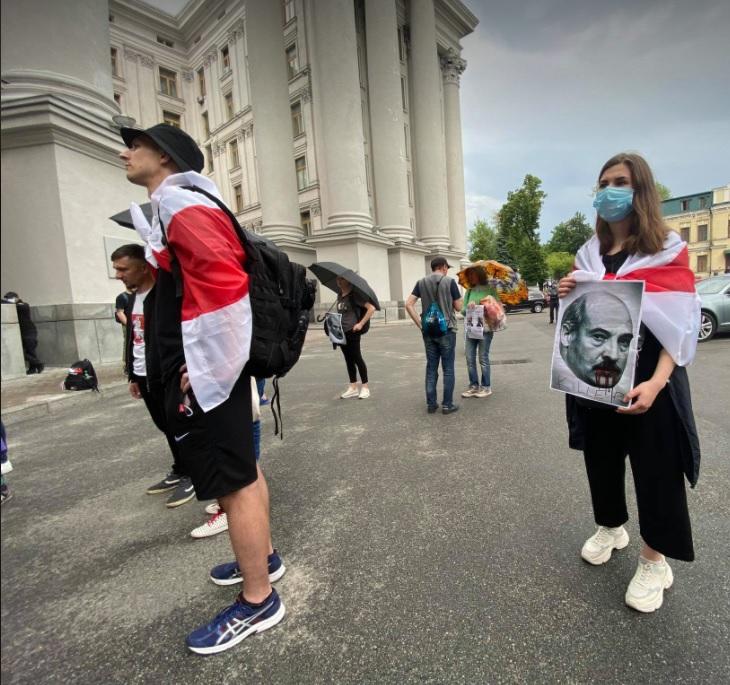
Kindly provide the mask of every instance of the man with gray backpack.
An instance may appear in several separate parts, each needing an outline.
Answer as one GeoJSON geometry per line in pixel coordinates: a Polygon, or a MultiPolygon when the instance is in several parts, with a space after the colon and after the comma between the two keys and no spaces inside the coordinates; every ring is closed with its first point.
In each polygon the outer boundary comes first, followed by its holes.
{"type": "Polygon", "coordinates": [[[455,381],[454,365],[456,341],[456,311],[460,311],[463,303],[461,294],[455,281],[447,275],[450,266],[444,257],[434,257],[431,262],[432,273],[418,281],[406,302],[406,310],[413,321],[422,331],[427,360],[425,384],[428,414],[433,414],[438,410],[437,393],[438,370],[440,361],[443,374],[443,389],[442,414],[451,414],[460,408],[453,401],[455,381]],[[414,305],[420,297],[422,304],[422,315],[418,316],[414,305]]]}

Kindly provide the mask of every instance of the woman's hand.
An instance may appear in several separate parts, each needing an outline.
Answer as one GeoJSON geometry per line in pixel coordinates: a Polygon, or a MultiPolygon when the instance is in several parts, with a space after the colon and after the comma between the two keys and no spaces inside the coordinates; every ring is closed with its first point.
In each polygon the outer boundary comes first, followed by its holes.
{"type": "Polygon", "coordinates": [[[576,280],[570,276],[566,276],[559,281],[558,288],[558,296],[562,298],[569,294],[576,286],[576,280]]]}
{"type": "Polygon", "coordinates": [[[141,391],[138,383],[134,382],[129,382],[129,389],[131,397],[135,399],[141,399],[142,397],[141,391]]]}
{"type": "Polygon", "coordinates": [[[469,302],[467,309],[472,309],[476,306],[474,302],[469,302]]]}
{"type": "Polygon", "coordinates": [[[664,386],[663,383],[652,380],[648,380],[636,386],[624,396],[626,400],[634,400],[631,406],[626,408],[620,406],[617,410],[618,413],[630,415],[636,415],[646,413],[652,406],[657,396],[664,386]]]}
{"type": "Polygon", "coordinates": [[[362,322],[358,322],[352,327],[352,331],[355,332],[359,332],[362,330],[363,326],[362,322]]]}
{"type": "Polygon", "coordinates": [[[189,379],[189,375],[187,372],[187,365],[183,364],[180,368],[181,377],[180,378],[180,388],[182,393],[186,393],[190,390],[191,386],[189,379]]]}

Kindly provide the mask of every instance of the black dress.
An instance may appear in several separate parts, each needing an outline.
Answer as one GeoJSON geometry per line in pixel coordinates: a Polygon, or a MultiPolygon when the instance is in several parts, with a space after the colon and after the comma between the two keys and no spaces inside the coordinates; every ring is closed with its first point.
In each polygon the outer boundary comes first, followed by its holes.
{"type": "MultiPolygon", "coordinates": [[[[659,392],[652,407],[642,415],[624,415],[607,406],[589,406],[577,402],[573,396],[566,395],[566,403],[571,447],[583,449],[596,524],[609,527],[618,527],[628,520],[625,496],[625,457],[629,455],[636,492],[641,536],[651,548],[669,557],[687,561],[695,559],[684,479],[685,475],[695,485],[699,464],[699,448],[691,408],[686,370],[677,366],[667,386],[659,392]]],[[[636,367],[635,386],[650,379],[654,374],[662,347],[651,331],[642,323],[636,367]]],[[[624,251],[602,257],[607,273],[616,273],[629,255],[624,251]]]]}

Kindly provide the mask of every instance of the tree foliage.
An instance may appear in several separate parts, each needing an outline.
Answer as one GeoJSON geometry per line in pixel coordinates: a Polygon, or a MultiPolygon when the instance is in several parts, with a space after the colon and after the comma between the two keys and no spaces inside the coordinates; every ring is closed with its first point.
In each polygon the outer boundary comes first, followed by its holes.
{"type": "Polygon", "coordinates": [[[560,279],[572,270],[575,254],[563,251],[558,252],[549,252],[546,256],[546,263],[549,276],[554,279],[560,279]]]}
{"type": "Polygon", "coordinates": [[[540,187],[542,183],[538,177],[527,174],[521,187],[508,193],[507,200],[498,213],[497,248],[497,256],[498,260],[518,269],[526,283],[540,283],[545,279],[547,272],[544,256],[540,245],[539,232],[539,220],[542,207],[546,194],[540,187]]]}
{"type": "Polygon", "coordinates": [[[486,220],[481,219],[477,219],[474,224],[473,228],[470,232],[468,237],[470,249],[468,258],[472,261],[492,259],[497,259],[497,235],[495,230],[489,226],[486,220]]]}
{"type": "Polygon", "coordinates": [[[559,223],[553,230],[550,239],[546,245],[546,249],[548,253],[558,253],[562,252],[575,255],[580,247],[590,238],[593,233],[593,229],[588,223],[584,214],[577,211],[575,215],[566,221],[559,223]]]}
{"type": "Polygon", "coordinates": [[[663,184],[659,182],[655,182],[655,187],[662,201],[672,198],[672,194],[669,188],[663,184]]]}

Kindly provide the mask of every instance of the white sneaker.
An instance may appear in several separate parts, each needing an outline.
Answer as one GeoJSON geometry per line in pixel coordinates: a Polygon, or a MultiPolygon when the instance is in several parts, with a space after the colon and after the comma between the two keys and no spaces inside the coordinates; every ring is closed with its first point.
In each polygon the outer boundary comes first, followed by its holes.
{"type": "Polygon", "coordinates": [[[204,524],[192,530],[190,534],[193,537],[198,539],[213,536],[217,534],[228,530],[227,514],[221,511],[214,515],[204,524]]]}
{"type": "Polygon", "coordinates": [[[649,613],[654,611],[662,606],[664,590],[669,589],[673,583],[673,574],[669,565],[665,560],[658,562],[651,562],[639,556],[638,567],[626,591],[625,601],[628,606],[640,612],[649,613]]]}
{"type": "Polygon", "coordinates": [[[475,397],[480,398],[485,398],[491,395],[492,393],[491,389],[492,388],[488,387],[481,386],[478,390],[475,395],[475,397]]]}
{"type": "Polygon", "coordinates": [[[359,399],[366,399],[370,397],[370,392],[368,388],[362,387],[358,395],[359,399]]]}
{"type": "Polygon", "coordinates": [[[479,386],[470,386],[469,388],[461,393],[461,396],[465,398],[476,397],[479,390],[479,386]]]}
{"type": "Polygon", "coordinates": [[[586,561],[594,565],[599,565],[605,563],[610,559],[613,549],[623,549],[629,544],[629,536],[623,525],[616,528],[608,528],[603,526],[599,526],[597,532],[586,541],[581,550],[581,557],[586,561]]]}
{"type": "Polygon", "coordinates": [[[211,516],[217,514],[220,510],[220,504],[216,501],[209,504],[205,506],[205,513],[211,516]]]}
{"type": "Polygon", "coordinates": [[[8,458],[5,462],[2,462],[1,467],[1,475],[5,475],[13,470],[13,467],[11,462],[8,458]]]}
{"type": "Polygon", "coordinates": [[[359,397],[359,392],[357,388],[349,388],[339,396],[341,399],[345,399],[359,397]]]}

